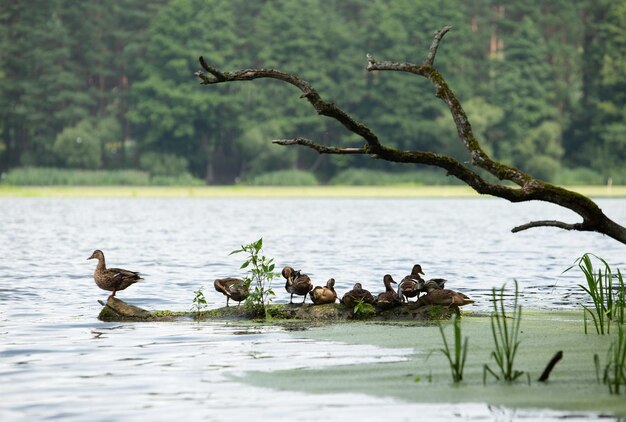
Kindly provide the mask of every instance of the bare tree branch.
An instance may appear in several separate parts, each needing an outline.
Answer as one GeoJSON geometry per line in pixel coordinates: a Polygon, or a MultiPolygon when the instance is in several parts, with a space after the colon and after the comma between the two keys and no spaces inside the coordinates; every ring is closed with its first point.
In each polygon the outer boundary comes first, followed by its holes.
{"type": "Polygon", "coordinates": [[[318,153],[323,154],[365,154],[365,148],[351,148],[331,147],[325,146],[303,138],[295,138],[293,139],[289,139],[273,140],[272,142],[276,144],[285,146],[288,145],[299,145],[306,146],[317,151],[318,153]]]}
{"type": "Polygon", "coordinates": [[[445,26],[435,33],[433,40],[426,59],[423,64],[432,66],[434,64],[434,60],[440,43],[443,37],[451,28],[451,26],[445,26]]]}
{"type": "Polygon", "coordinates": [[[205,85],[237,81],[248,81],[263,78],[268,78],[280,80],[288,83],[296,87],[303,92],[301,98],[306,98],[319,114],[334,118],[350,131],[362,137],[372,149],[380,148],[380,143],[377,136],[366,126],[356,121],[334,104],[323,100],[315,89],[307,82],[293,75],[273,69],[248,69],[232,72],[224,73],[207,64],[201,55],[200,61],[205,63],[203,67],[209,71],[215,77],[209,77],[201,71],[195,72],[195,75],[200,78],[205,85]]]}
{"type": "Polygon", "coordinates": [[[231,72],[223,72],[208,64],[200,57],[201,66],[213,76],[209,76],[200,70],[194,74],[206,85],[226,82],[254,80],[260,78],[271,78],[286,82],[298,88],[302,94],[318,113],[335,119],[351,132],[363,138],[365,142],[362,148],[350,148],[323,145],[301,138],[277,140],[272,142],[281,145],[298,145],[313,149],[322,154],[367,154],[374,158],[395,162],[424,164],[443,168],[451,175],[463,181],[479,193],[495,196],[514,202],[537,200],[549,202],[572,210],[582,217],[582,223],[570,224],[557,221],[537,221],[516,227],[511,231],[516,232],[535,227],[554,227],[570,230],[599,232],[626,244],[626,228],[609,219],[593,201],[582,195],[536,179],[516,168],[498,162],[489,157],[474,136],[471,125],[463,108],[443,77],[433,66],[434,60],[440,43],[451,27],[446,26],[435,33],[426,59],[423,65],[377,60],[367,53],[367,71],[394,71],[410,73],[426,78],[433,84],[436,96],[447,105],[455,124],[458,136],[470,155],[472,164],[486,171],[498,179],[511,181],[518,187],[514,187],[488,182],[473,170],[451,157],[430,152],[418,151],[403,151],[383,145],[371,129],[354,119],[334,104],[323,100],[315,89],[307,82],[293,75],[272,69],[248,69],[231,72]]]}
{"type": "Polygon", "coordinates": [[[214,75],[216,79],[220,81],[224,81],[226,78],[224,74],[214,67],[207,64],[203,57],[199,56],[199,61],[202,67],[209,72],[214,75]]]}
{"type": "Polygon", "coordinates": [[[516,227],[511,230],[514,233],[518,232],[532,228],[539,227],[555,227],[567,230],[580,230],[581,224],[570,224],[554,220],[542,220],[540,221],[535,221],[522,225],[516,227]]]}

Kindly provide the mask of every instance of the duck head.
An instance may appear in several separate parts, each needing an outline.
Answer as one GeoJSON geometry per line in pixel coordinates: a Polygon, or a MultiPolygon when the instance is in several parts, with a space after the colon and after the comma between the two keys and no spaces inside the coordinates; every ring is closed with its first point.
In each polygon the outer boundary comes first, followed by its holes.
{"type": "Polygon", "coordinates": [[[331,278],[327,281],[326,286],[327,288],[331,290],[334,290],[335,280],[334,278],[331,278]]]}
{"type": "Polygon", "coordinates": [[[357,282],[357,283],[354,284],[353,289],[354,290],[361,290],[362,288],[362,284],[357,282]]]}
{"type": "Polygon", "coordinates": [[[289,279],[293,275],[295,271],[292,267],[288,266],[285,266],[282,271],[282,275],[285,279],[289,279]]]}
{"type": "Polygon", "coordinates": [[[104,259],[104,255],[102,251],[100,250],[95,250],[89,258],[86,259],[88,260],[92,259],[96,259],[100,260],[104,259]]]}
{"type": "Polygon", "coordinates": [[[420,274],[425,275],[420,264],[415,264],[417,265],[414,265],[412,270],[411,273],[412,275],[416,275],[420,274]]]}
{"type": "Polygon", "coordinates": [[[386,274],[383,279],[384,283],[387,288],[387,290],[390,290],[391,288],[391,283],[396,284],[397,284],[393,279],[391,275],[387,274],[386,274]]]}

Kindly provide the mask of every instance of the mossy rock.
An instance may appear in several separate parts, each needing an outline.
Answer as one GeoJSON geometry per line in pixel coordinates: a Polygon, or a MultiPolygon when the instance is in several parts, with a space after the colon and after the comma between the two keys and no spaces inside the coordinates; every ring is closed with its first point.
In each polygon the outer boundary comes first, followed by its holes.
{"type": "MultiPolygon", "coordinates": [[[[380,310],[370,306],[360,310],[356,315],[351,308],[338,303],[321,305],[299,304],[274,304],[266,307],[267,320],[296,320],[318,322],[334,322],[352,320],[404,321],[423,321],[447,319],[459,309],[437,306],[422,306],[418,308],[414,302],[386,310],[380,310]]],[[[165,321],[188,320],[204,321],[215,320],[254,320],[263,319],[262,312],[243,306],[232,306],[197,312],[174,312],[165,310],[155,311],[149,311],[127,303],[114,297],[109,297],[106,303],[99,302],[104,305],[98,317],[101,321],[165,321]]]]}

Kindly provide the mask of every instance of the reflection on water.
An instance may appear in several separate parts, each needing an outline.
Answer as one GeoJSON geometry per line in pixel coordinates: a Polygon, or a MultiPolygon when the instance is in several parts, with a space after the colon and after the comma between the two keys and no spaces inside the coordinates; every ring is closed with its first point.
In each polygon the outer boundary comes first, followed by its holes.
{"type": "MultiPolygon", "coordinates": [[[[181,417],[208,420],[261,418],[265,420],[336,420],[353,417],[429,415],[429,420],[457,418],[493,420],[493,410],[484,405],[450,405],[445,409],[347,393],[325,398],[321,414],[318,402],[302,394],[252,387],[239,383],[234,376],[250,370],[273,370],[404,359],[408,351],[295,339],[279,328],[194,323],[142,324],[104,324],[95,318],[107,294],[96,287],[91,276],[95,263],[85,260],[96,247],[104,251],[109,265],[141,271],[147,279],[118,294],[123,299],[149,309],[189,310],[194,290],[203,285],[210,307],[223,306],[224,297],[212,291],[213,278],[239,275],[240,256],[227,256],[230,251],[263,235],[266,254],[275,257],[279,267],[288,264],[306,271],[318,285],[333,276],[340,295],[358,281],[374,292],[382,291],[382,275],[389,273],[400,279],[416,263],[421,263],[428,277],[446,277],[449,288],[458,289],[477,300],[476,310],[488,310],[490,289],[517,278],[525,307],[574,307],[584,299],[576,285],[582,280],[576,271],[560,274],[583,252],[595,252],[623,270],[626,258],[623,245],[600,235],[541,228],[513,235],[509,228],[534,219],[578,220],[574,214],[546,204],[511,204],[496,200],[334,200],[89,199],[1,199],[0,204],[0,366],[0,420],[59,419],[63,420],[170,419],[181,417]]],[[[626,200],[606,200],[599,203],[614,220],[626,222],[626,200]]],[[[514,413],[547,419],[563,416],[557,412],[514,413]]],[[[279,282],[277,302],[289,301],[279,282]]]]}

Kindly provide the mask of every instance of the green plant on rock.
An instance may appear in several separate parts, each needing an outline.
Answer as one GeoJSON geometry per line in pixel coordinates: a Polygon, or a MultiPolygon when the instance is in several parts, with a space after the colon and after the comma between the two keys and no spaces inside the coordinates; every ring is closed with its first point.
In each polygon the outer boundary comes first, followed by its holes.
{"type": "Polygon", "coordinates": [[[242,269],[249,268],[245,280],[246,286],[250,289],[254,286],[245,303],[250,310],[266,317],[266,306],[270,304],[275,293],[271,287],[273,279],[281,275],[274,272],[275,265],[272,258],[267,258],[262,252],[263,241],[261,237],[260,239],[247,245],[242,245],[240,249],[232,251],[229,255],[240,253],[246,253],[247,257],[240,268],[242,269]]]}
{"type": "MultiPolygon", "coordinates": [[[[622,386],[626,386],[626,338],[623,327],[619,325],[617,338],[612,342],[607,352],[607,362],[603,371],[602,382],[608,386],[610,394],[620,394],[620,390],[622,386]]],[[[600,382],[600,360],[598,354],[594,354],[594,360],[598,382],[600,382]]]]}
{"type": "Polygon", "coordinates": [[[624,323],[625,295],[625,287],[622,275],[618,268],[617,276],[613,274],[611,268],[605,260],[593,254],[587,253],[576,260],[574,264],[563,272],[568,271],[576,266],[583,272],[586,280],[586,285],[578,284],[589,295],[592,300],[594,305],[593,309],[585,305],[582,305],[584,310],[584,326],[585,334],[587,334],[587,316],[590,316],[598,334],[610,333],[611,321],[623,325],[624,323]],[[594,270],[591,257],[595,257],[604,265],[604,269],[594,270]],[[615,278],[618,282],[613,282],[615,278]]]}
{"type": "Polygon", "coordinates": [[[366,319],[372,316],[376,313],[374,306],[369,303],[365,302],[363,298],[356,301],[356,303],[353,309],[353,319],[366,319]]]}
{"type": "Polygon", "coordinates": [[[447,357],[451,371],[453,382],[458,383],[463,380],[463,373],[467,355],[468,347],[468,337],[465,337],[463,341],[461,339],[461,324],[459,316],[454,315],[452,318],[454,334],[454,350],[451,350],[448,345],[444,331],[440,323],[439,328],[443,341],[445,347],[439,350],[447,357]]]}
{"type": "Polygon", "coordinates": [[[494,358],[500,373],[497,373],[486,364],[483,366],[483,384],[486,380],[487,372],[498,380],[510,382],[517,380],[525,372],[514,369],[514,362],[520,343],[519,337],[522,308],[518,303],[519,294],[517,281],[515,281],[515,292],[512,313],[509,315],[504,307],[505,285],[500,288],[497,296],[495,287],[492,290],[492,298],[494,310],[490,316],[492,333],[495,345],[495,349],[492,351],[490,356],[494,358]]]}
{"type": "Polygon", "coordinates": [[[198,290],[194,291],[194,297],[192,303],[191,312],[195,312],[196,319],[199,319],[200,313],[207,308],[207,302],[203,292],[203,288],[201,286],[198,290]]]}

